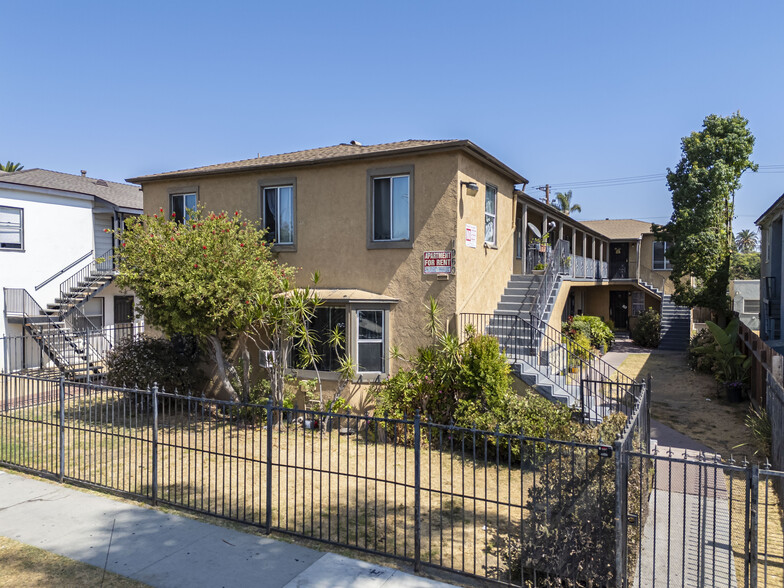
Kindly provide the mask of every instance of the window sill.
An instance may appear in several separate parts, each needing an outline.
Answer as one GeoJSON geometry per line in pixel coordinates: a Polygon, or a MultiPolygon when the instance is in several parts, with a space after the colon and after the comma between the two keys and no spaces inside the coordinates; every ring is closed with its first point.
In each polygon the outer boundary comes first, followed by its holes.
{"type": "Polygon", "coordinates": [[[413,244],[411,240],[407,240],[405,241],[369,241],[367,244],[367,249],[413,249],[413,244]]]}
{"type": "Polygon", "coordinates": [[[297,250],[296,244],[273,244],[270,249],[274,252],[296,252],[297,250]]]}
{"type": "Polygon", "coordinates": [[[0,252],[7,252],[20,253],[24,253],[26,249],[8,248],[0,248],[0,252]]]}

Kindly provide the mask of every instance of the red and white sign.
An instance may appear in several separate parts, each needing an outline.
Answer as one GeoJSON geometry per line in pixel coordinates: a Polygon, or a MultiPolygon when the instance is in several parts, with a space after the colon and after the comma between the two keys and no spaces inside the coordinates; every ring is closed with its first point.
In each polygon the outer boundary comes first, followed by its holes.
{"type": "Polygon", "coordinates": [[[423,274],[449,274],[452,272],[453,262],[453,251],[425,251],[423,259],[423,274]]]}
{"type": "Polygon", "coordinates": [[[477,226],[469,224],[465,224],[466,236],[466,247],[477,248],[477,234],[478,236],[477,226]]]}

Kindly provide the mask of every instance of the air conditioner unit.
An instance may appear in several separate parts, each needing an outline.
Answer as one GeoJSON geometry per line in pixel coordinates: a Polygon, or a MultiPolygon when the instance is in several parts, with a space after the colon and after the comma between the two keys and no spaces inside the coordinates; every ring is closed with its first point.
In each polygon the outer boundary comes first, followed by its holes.
{"type": "Polygon", "coordinates": [[[268,369],[273,367],[275,360],[275,350],[259,350],[259,366],[268,369]]]}

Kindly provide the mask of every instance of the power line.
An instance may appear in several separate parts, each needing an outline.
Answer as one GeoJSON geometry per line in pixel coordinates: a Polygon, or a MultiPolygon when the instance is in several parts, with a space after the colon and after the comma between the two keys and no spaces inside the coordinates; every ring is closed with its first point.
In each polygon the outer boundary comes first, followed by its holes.
{"type": "MultiPolygon", "coordinates": [[[[662,181],[666,180],[666,174],[657,173],[653,174],[596,180],[553,183],[549,184],[549,188],[562,190],[567,189],[578,189],[601,188],[640,184],[662,181]]],[[[759,165],[759,173],[764,173],[768,174],[772,173],[779,174],[784,173],[784,164],[776,164],[774,165],[759,165]]],[[[540,186],[536,189],[544,189],[544,186],[540,186]]]]}

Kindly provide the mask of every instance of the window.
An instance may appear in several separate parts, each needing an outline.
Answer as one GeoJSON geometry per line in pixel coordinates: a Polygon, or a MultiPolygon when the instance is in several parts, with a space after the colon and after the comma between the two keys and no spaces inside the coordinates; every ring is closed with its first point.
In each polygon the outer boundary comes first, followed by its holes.
{"type": "Polygon", "coordinates": [[[408,175],[374,178],[373,185],[373,241],[404,241],[409,239],[409,190],[410,180],[408,175]]]}
{"type": "MultiPolygon", "coordinates": [[[[329,343],[330,334],[337,327],[343,335],[344,349],[346,344],[346,307],[339,307],[322,306],[315,309],[315,313],[309,324],[313,339],[314,352],[320,358],[316,363],[317,368],[322,371],[336,371],[339,367],[339,353],[329,343]]],[[[302,348],[295,344],[290,357],[290,367],[294,368],[313,369],[312,365],[302,366],[302,348]]]]}
{"type": "Polygon", "coordinates": [[[190,218],[192,212],[195,212],[197,208],[197,193],[191,193],[171,194],[171,211],[172,215],[177,222],[181,223],[190,218]]]}
{"type": "Polygon", "coordinates": [[[496,245],[496,239],[497,235],[496,228],[496,211],[497,189],[487,184],[485,191],[485,243],[492,246],[496,245]]]}
{"type": "Polygon", "coordinates": [[[521,217],[517,217],[515,227],[515,255],[516,259],[522,259],[523,255],[523,222],[521,217]]]}
{"type": "Polygon", "coordinates": [[[18,250],[22,250],[23,246],[23,209],[3,206],[0,206],[0,249],[18,250]]]}
{"type": "Polygon", "coordinates": [[[632,316],[637,316],[642,315],[645,309],[644,306],[644,293],[640,291],[632,291],[632,316]]]}
{"type": "Polygon", "coordinates": [[[657,241],[653,243],[653,270],[668,270],[672,269],[670,260],[666,258],[665,254],[667,250],[671,246],[668,242],[657,241]]]}
{"type": "Polygon", "coordinates": [[[384,310],[358,310],[357,315],[358,334],[357,338],[358,372],[385,372],[384,341],[384,310]]]}
{"type": "Polygon", "coordinates": [[[367,245],[368,249],[391,248],[410,248],[412,243],[414,210],[413,179],[413,165],[390,168],[367,170],[367,245]]]}
{"type": "Polygon", "coordinates": [[[743,299],[743,313],[756,315],[760,313],[760,301],[757,299],[743,299]]]}
{"type": "Polygon", "coordinates": [[[278,245],[294,245],[294,193],[293,186],[271,186],[262,188],[262,200],[263,222],[268,231],[268,238],[278,245]]]}
{"type": "Polygon", "coordinates": [[[100,297],[93,297],[85,302],[82,308],[82,311],[91,324],[87,326],[91,329],[94,328],[100,328],[104,326],[104,298],[100,297]]]}

